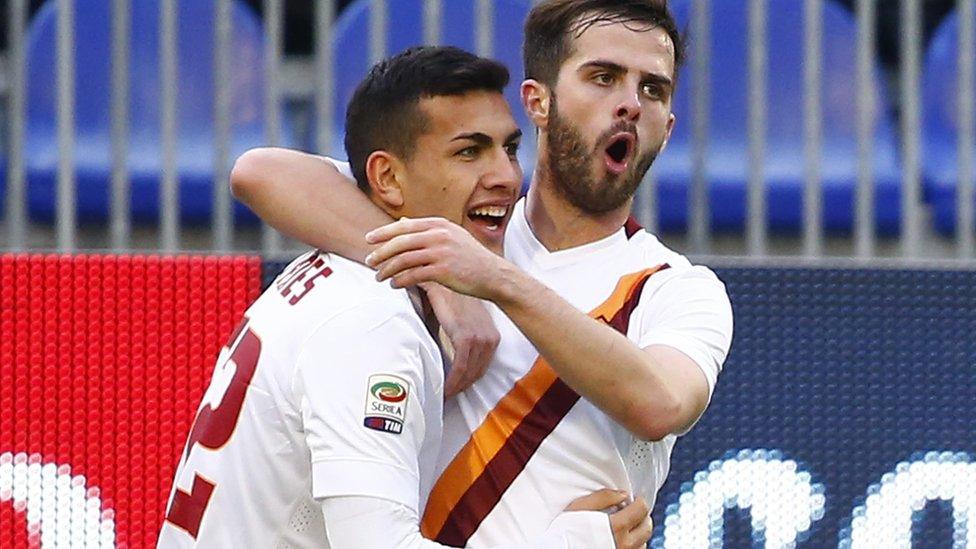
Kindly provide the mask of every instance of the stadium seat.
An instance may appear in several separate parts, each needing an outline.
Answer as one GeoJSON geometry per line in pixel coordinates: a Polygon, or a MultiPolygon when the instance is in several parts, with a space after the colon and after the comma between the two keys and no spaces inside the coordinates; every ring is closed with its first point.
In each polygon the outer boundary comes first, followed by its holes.
{"type": "MultiPolygon", "coordinates": [[[[711,42],[709,128],[705,169],[711,213],[711,227],[721,230],[741,230],[746,221],[746,186],[749,168],[748,137],[748,0],[724,0],[711,3],[711,42]]],[[[796,232],[802,225],[804,172],[803,99],[803,12],[790,2],[772,2],[768,4],[767,136],[764,169],[768,227],[777,232],[796,232]]],[[[821,166],[824,221],[826,230],[845,232],[853,227],[857,165],[856,119],[856,24],[848,12],[834,3],[825,2],[823,13],[822,162],[821,166]]],[[[678,121],[668,148],[654,166],[654,174],[659,182],[658,201],[660,226],[666,230],[682,230],[687,226],[692,165],[692,103],[696,87],[692,72],[696,49],[705,47],[689,35],[689,59],[681,72],[673,108],[678,121]]],[[[879,232],[890,233],[898,231],[900,212],[900,177],[894,128],[885,110],[884,85],[876,70],[877,108],[874,149],[875,223],[879,232]]],[[[680,0],[672,4],[681,29],[690,29],[692,1],[680,0]]]]}
{"type": "MultiPolygon", "coordinates": [[[[944,233],[953,233],[956,229],[956,189],[959,178],[958,133],[960,126],[958,118],[958,96],[957,89],[960,15],[957,10],[947,17],[936,31],[931,41],[924,60],[923,85],[923,177],[926,197],[932,205],[934,223],[937,230],[944,233]]],[[[970,153],[976,155],[976,149],[970,153]]]]}
{"type": "MultiPolygon", "coordinates": [[[[213,199],[214,163],[214,2],[210,0],[178,1],[177,165],[181,219],[185,223],[204,223],[210,219],[213,199]]],[[[100,0],[73,0],[75,19],[75,172],[77,184],[77,213],[80,221],[102,221],[108,216],[110,197],[111,153],[111,3],[100,0]]],[[[159,215],[158,192],[162,173],[161,94],[159,0],[134,0],[131,5],[128,166],[131,183],[131,213],[136,222],[155,222],[159,215]]],[[[35,16],[28,29],[28,111],[26,153],[29,211],[34,220],[49,221],[55,216],[58,152],[57,138],[56,31],[56,2],[48,1],[35,16]]],[[[232,47],[231,159],[247,149],[265,142],[263,116],[263,33],[259,18],[241,2],[232,3],[233,30],[232,47]]],[[[256,218],[241,204],[234,205],[238,220],[256,222],[256,218]]]]}
{"type": "MultiPolygon", "coordinates": [[[[328,150],[329,154],[345,158],[343,143],[345,112],[348,103],[357,86],[370,67],[370,21],[375,0],[356,0],[343,11],[336,22],[334,35],[335,77],[332,142],[328,150]]],[[[519,88],[523,75],[521,52],[523,23],[531,7],[531,0],[494,0],[492,21],[493,47],[492,57],[504,63],[511,70],[511,81],[505,93],[517,122],[524,133],[520,156],[522,166],[528,178],[535,163],[535,138],[519,99],[519,88]]],[[[410,47],[423,44],[424,26],[423,22],[424,0],[384,1],[387,11],[386,54],[391,55],[410,47]]],[[[476,48],[476,0],[452,0],[442,3],[440,35],[442,44],[455,46],[474,52],[476,48]]]]}

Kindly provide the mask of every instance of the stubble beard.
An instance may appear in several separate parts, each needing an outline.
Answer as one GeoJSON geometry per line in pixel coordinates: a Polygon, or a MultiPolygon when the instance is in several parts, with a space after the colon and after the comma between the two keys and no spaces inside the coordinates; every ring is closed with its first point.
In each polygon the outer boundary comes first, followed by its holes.
{"type": "Polygon", "coordinates": [[[555,190],[575,207],[586,214],[597,215],[615,210],[626,204],[634,195],[644,176],[656,157],[656,152],[652,151],[636,158],[631,168],[620,174],[603,171],[603,176],[598,180],[593,176],[592,159],[604,154],[603,141],[613,130],[607,132],[597,140],[593,148],[587,146],[581,132],[569,121],[559,115],[556,97],[552,96],[547,132],[547,153],[544,165],[555,190]]]}

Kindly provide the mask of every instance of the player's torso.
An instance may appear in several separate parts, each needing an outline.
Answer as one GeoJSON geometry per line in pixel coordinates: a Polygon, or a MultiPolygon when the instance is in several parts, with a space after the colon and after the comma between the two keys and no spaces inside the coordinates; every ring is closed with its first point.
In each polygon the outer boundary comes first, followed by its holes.
{"type": "MultiPolygon", "coordinates": [[[[573,499],[602,488],[616,488],[644,496],[651,504],[659,484],[667,475],[669,454],[674,441],[673,436],[655,444],[636,441],[633,436],[585,399],[566,404],[568,410],[562,418],[545,417],[548,412],[529,418],[541,426],[528,440],[536,439],[537,448],[470,539],[473,546],[485,546],[540,534],[573,499]]],[[[526,241],[527,226],[513,223],[506,241],[506,257],[582,311],[589,312],[601,305],[615,292],[622,277],[664,264],[687,262],[662,246],[644,232],[630,242],[624,230],[605,240],[563,253],[547,254],[526,241]]],[[[441,465],[445,466],[490,412],[532,368],[539,354],[512,322],[496,308],[491,307],[492,316],[501,334],[501,341],[494,360],[483,378],[445,406],[445,431],[441,465]]],[[[548,402],[557,398],[550,394],[532,402],[535,408],[563,413],[558,402],[551,407],[548,402]]],[[[636,329],[628,328],[624,333],[634,341],[639,337],[636,329]]]]}
{"type": "MultiPolygon", "coordinates": [[[[340,258],[313,252],[294,260],[245,314],[245,323],[221,353],[210,385],[205,394],[178,469],[166,521],[160,534],[159,547],[328,547],[320,507],[311,497],[310,451],[303,433],[300,397],[296,396],[293,368],[303,343],[330,316],[355,305],[360,300],[375,296],[370,286],[376,284],[371,271],[340,258]]],[[[330,364],[324,356],[323,367],[337,368],[337,375],[350,364],[330,364]]],[[[391,308],[406,306],[392,298],[391,308]]],[[[432,430],[440,432],[439,415],[432,430]]],[[[435,454],[437,444],[423,450],[435,454]]]]}

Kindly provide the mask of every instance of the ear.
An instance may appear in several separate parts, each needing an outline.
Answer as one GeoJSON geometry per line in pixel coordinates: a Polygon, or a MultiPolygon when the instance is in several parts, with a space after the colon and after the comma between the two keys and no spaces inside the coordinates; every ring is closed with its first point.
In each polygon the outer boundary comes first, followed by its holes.
{"type": "Polygon", "coordinates": [[[666,125],[666,132],[661,146],[658,152],[658,156],[664,151],[670,139],[676,120],[675,114],[671,113],[669,117],[668,121],[666,125]]]}
{"type": "Polygon", "coordinates": [[[534,79],[526,79],[521,86],[521,98],[524,109],[531,122],[539,129],[544,129],[548,126],[551,92],[548,86],[534,79]]]}
{"type": "Polygon", "coordinates": [[[373,194],[389,207],[395,209],[402,208],[404,201],[403,192],[399,175],[403,166],[396,157],[388,152],[380,150],[371,153],[366,162],[365,171],[373,194]]]}

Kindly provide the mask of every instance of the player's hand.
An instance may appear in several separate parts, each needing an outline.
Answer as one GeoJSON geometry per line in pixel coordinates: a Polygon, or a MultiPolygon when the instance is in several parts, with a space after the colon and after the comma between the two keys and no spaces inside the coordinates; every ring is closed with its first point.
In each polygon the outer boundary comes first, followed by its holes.
{"type": "Polygon", "coordinates": [[[644,549],[652,534],[652,524],[650,516],[650,510],[646,502],[642,497],[630,502],[628,494],[616,490],[603,489],[575,500],[567,507],[565,511],[606,511],[610,512],[609,520],[616,547],[620,549],[644,549]]]}
{"type": "Polygon", "coordinates": [[[638,498],[610,516],[610,522],[617,548],[626,548],[641,549],[645,548],[652,535],[653,527],[650,515],[650,509],[643,497],[638,498]]]}
{"type": "Polygon", "coordinates": [[[366,258],[366,264],[377,270],[377,280],[390,279],[393,287],[401,288],[426,282],[436,282],[457,292],[484,299],[490,299],[499,281],[498,273],[505,260],[488,250],[463,228],[443,218],[420,218],[416,219],[402,219],[367,233],[366,238],[367,243],[380,246],[366,258]]]}
{"type": "Polygon", "coordinates": [[[451,349],[447,349],[451,356],[451,366],[446,378],[444,388],[445,398],[450,397],[468,388],[483,375],[493,357],[500,340],[500,336],[484,304],[475,298],[456,293],[438,284],[422,284],[423,288],[426,292],[432,309],[448,339],[451,349]]]}

